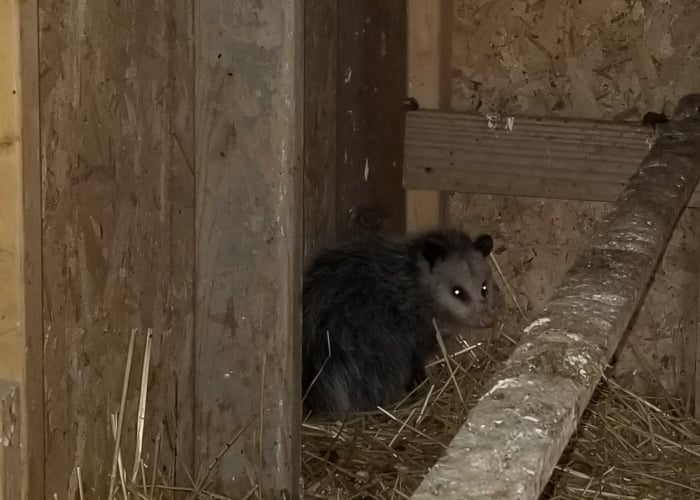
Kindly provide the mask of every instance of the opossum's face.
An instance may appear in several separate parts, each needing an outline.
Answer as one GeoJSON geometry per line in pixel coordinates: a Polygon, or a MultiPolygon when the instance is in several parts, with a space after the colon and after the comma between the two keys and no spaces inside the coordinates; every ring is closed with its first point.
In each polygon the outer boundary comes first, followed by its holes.
{"type": "Polygon", "coordinates": [[[452,248],[439,240],[426,240],[423,252],[427,265],[423,275],[424,283],[428,288],[438,313],[445,314],[457,322],[471,328],[483,328],[492,326],[494,322],[493,314],[494,288],[488,257],[493,247],[493,239],[488,235],[481,235],[473,243],[462,248],[452,248]]]}

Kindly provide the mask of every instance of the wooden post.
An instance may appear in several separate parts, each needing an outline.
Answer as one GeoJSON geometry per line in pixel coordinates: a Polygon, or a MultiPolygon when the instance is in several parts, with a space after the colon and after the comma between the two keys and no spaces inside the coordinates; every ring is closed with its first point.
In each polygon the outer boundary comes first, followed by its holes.
{"type": "Polygon", "coordinates": [[[522,340],[506,363],[495,375],[486,393],[475,406],[445,454],[431,470],[412,498],[417,500],[498,498],[505,500],[535,500],[539,497],[579,421],[580,417],[641,300],[680,214],[700,180],[700,98],[700,94],[682,98],[671,121],[661,128],[657,141],[621,194],[614,209],[598,223],[589,247],[582,253],[548,303],[524,331],[522,340]]]}
{"type": "Polygon", "coordinates": [[[197,132],[196,177],[197,188],[196,361],[196,425],[198,469],[206,468],[231,444],[210,475],[217,492],[241,499],[259,487],[263,498],[297,498],[300,469],[300,344],[301,322],[300,296],[302,251],[301,221],[303,114],[303,0],[253,2],[196,2],[196,128],[197,132]],[[239,439],[232,441],[243,430],[239,439]]]}
{"type": "Polygon", "coordinates": [[[405,214],[405,196],[402,184],[404,109],[406,70],[406,13],[405,0],[339,0],[338,4],[337,129],[337,194],[336,201],[337,237],[342,240],[352,237],[360,231],[380,231],[384,233],[403,233],[405,214]]]}
{"type": "Polygon", "coordinates": [[[337,156],[336,149],[338,120],[342,118],[337,112],[338,34],[338,0],[306,0],[304,7],[305,22],[304,31],[304,97],[304,141],[303,218],[304,261],[308,261],[323,247],[333,243],[336,238],[336,188],[337,156]]]}
{"type": "Polygon", "coordinates": [[[0,318],[0,377],[7,377],[21,382],[0,382],[0,499],[31,499],[44,497],[44,419],[41,263],[41,193],[38,120],[38,54],[37,1],[14,1],[6,2],[0,21],[0,108],[0,173],[3,180],[0,184],[0,318]]]}
{"type": "MultiPolygon", "coordinates": [[[[144,2],[86,2],[75,0],[39,0],[33,21],[27,12],[28,34],[38,18],[41,88],[25,96],[26,110],[41,118],[41,197],[36,197],[37,184],[26,188],[25,211],[43,207],[41,268],[35,260],[26,281],[43,273],[43,312],[27,310],[43,320],[43,342],[37,342],[41,329],[26,332],[34,350],[40,345],[45,353],[42,375],[38,351],[26,372],[34,378],[45,377],[45,410],[27,412],[34,433],[45,414],[45,489],[34,498],[79,498],[76,468],[81,467],[84,491],[92,498],[106,498],[114,444],[109,417],[119,410],[131,329],[138,331],[121,444],[125,465],[130,469],[134,450],[139,381],[147,328],[153,328],[153,350],[146,408],[143,457],[155,455],[154,442],[160,431],[159,469],[167,483],[175,483],[177,466],[184,484],[193,459],[193,325],[194,209],[192,4],[191,0],[144,2]],[[38,97],[39,104],[29,108],[29,101],[38,97]]],[[[37,240],[37,233],[25,233],[27,242],[37,240]]],[[[29,57],[25,62],[31,67],[37,62],[29,57]]]]}
{"type": "Polygon", "coordinates": [[[25,468],[22,454],[21,437],[21,430],[23,426],[23,421],[20,402],[20,391],[18,383],[0,378],[0,500],[15,500],[35,498],[40,497],[30,497],[25,493],[23,497],[23,479],[25,468]]]}
{"type": "MultiPolygon", "coordinates": [[[[449,70],[451,63],[451,32],[452,0],[408,0],[408,78],[407,82],[408,96],[414,97],[423,109],[449,108],[449,70]]],[[[411,232],[444,224],[445,199],[444,193],[438,191],[422,190],[407,190],[406,195],[406,231],[411,232]]]]}

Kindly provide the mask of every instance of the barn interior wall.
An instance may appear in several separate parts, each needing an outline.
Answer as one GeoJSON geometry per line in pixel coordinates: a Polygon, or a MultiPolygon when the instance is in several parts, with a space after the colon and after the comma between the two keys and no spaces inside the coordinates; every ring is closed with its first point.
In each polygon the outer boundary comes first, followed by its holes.
{"type": "Polygon", "coordinates": [[[168,481],[192,467],[193,369],[192,365],[194,230],[192,2],[180,1],[90,3],[38,0],[39,52],[42,188],[44,308],[46,498],[78,498],[77,466],[81,468],[84,489],[96,498],[106,495],[114,445],[110,416],[118,413],[131,330],[138,329],[126,405],[122,448],[126,463],[132,463],[141,371],[147,328],[154,329],[143,454],[154,455],[157,436],[161,436],[160,471],[168,481]]]}
{"type": "MultiPolygon", "coordinates": [[[[639,121],[647,111],[668,112],[681,95],[698,90],[700,48],[700,38],[696,28],[700,23],[700,12],[693,1],[557,0],[455,0],[452,25],[451,108],[458,111],[639,121]]],[[[529,309],[541,307],[590,234],[592,222],[609,210],[609,204],[477,195],[449,194],[447,220],[472,231],[491,230],[500,248],[497,257],[509,282],[529,309]]],[[[614,373],[634,390],[657,391],[660,382],[666,390],[689,397],[695,372],[695,341],[698,267],[697,210],[687,208],[683,213],[648,294],[619,357],[614,373]]],[[[507,300],[504,323],[515,323],[515,311],[507,300]]]]}

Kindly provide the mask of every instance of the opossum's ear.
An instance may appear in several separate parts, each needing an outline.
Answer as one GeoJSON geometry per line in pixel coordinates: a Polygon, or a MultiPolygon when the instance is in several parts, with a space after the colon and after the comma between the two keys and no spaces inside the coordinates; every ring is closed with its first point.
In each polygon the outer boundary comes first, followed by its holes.
{"type": "Polygon", "coordinates": [[[444,258],[448,252],[448,249],[444,241],[433,237],[427,237],[423,242],[421,250],[422,254],[429,264],[431,268],[440,260],[444,258]]]}
{"type": "Polygon", "coordinates": [[[487,234],[482,234],[476,238],[474,244],[477,250],[485,257],[491,253],[493,249],[493,240],[491,236],[487,234]]]}

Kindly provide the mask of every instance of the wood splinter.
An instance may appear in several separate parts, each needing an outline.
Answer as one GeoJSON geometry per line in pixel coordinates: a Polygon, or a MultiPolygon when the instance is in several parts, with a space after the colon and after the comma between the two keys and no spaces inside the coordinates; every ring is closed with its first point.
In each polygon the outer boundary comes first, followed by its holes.
{"type": "Polygon", "coordinates": [[[489,389],[473,409],[443,456],[432,469],[412,497],[416,500],[497,498],[503,500],[534,500],[539,498],[576,427],[606,367],[641,300],[681,212],[688,202],[700,179],[700,94],[692,94],[681,99],[669,122],[657,124],[658,138],[620,195],[613,210],[597,223],[591,242],[573,265],[544,308],[525,329],[519,344],[511,356],[488,385],[489,389]]]}

